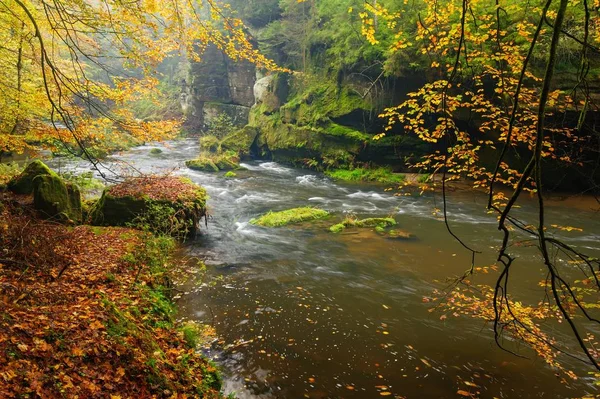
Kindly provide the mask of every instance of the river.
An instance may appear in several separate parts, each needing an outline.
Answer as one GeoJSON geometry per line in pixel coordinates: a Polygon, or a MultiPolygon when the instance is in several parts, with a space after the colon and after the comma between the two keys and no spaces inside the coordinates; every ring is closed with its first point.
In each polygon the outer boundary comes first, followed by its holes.
{"type": "MultiPolygon", "coordinates": [[[[205,279],[192,275],[179,287],[184,293],[178,301],[181,317],[214,325],[219,338],[205,353],[224,368],[226,393],[234,392],[238,398],[373,398],[381,396],[400,398],[455,398],[459,390],[483,398],[556,398],[579,397],[595,391],[586,377],[587,367],[576,362],[568,365],[584,378],[566,385],[560,382],[551,368],[524,348],[519,351],[528,358],[518,358],[495,347],[489,325],[480,320],[429,311],[433,306],[422,299],[446,284],[446,278],[463,273],[470,265],[470,254],[450,237],[435,207],[441,207],[439,194],[397,196],[380,185],[336,183],[320,174],[268,162],[252,161],[233,179],[186,169],[182,162],[195,157],[199,149],[194,139],[137,147],[110,160],[126,162],[145,172],[169,171],[186,176],[205,187],[209,195],[210,222],[199,237],[184,244],[183,254],[202,258],[209,268],[205,279]],[[279,210],[308,205],[324,208],[334,215],[331,219],[303,225],[269,229],[250,225],[248,220],[270,210],[279,210]],[[349,212],[361,217],[395,217],[399,228],[416,236],[409,240],[384,238],[369,229],[349,230],[341,234],[331,234],[327,228],[349,212]],[[163,154],[150,155],[152,147],[161,147],[163,154]]],[[[495,226],[495,216],[485,213],[485,195],[464,190],[450,193],[449,218],[455,232],[470,245],[483,252],[475,258],[478,266],[492,265],[501,237],[495,226]]],[[[573,245],[599,255],[600,219],[595,204],[582,200],[548,202],[548,224],[576,226],[584,231],[557,234],[573,245]]],[[[514,248],[517,258],[510,286],[523,302],[541,300],[537,282],[545,278],[535,248],[514,248]]],[[[524,219],[535,213],[535,202],[525,198],[517,211],[524,219]]],[[[82,170],[84,165],[54,160],[53,167],[82,170]]],[[[556,331],[558,339],[567,339],[563,331],[556,331]]],[[[492,275],[482,281],[493,282],[492,275]]]]}

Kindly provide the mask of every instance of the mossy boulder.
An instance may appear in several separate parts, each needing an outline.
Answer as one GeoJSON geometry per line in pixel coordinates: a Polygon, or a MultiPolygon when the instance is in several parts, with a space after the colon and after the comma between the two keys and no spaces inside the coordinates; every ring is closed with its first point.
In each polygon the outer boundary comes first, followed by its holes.
{"type": "Polygon", "coordinates": [[[49,174],[45,175],[38,175],[33,180],[33,189],[34,207],[47,217],[56,219],[62,221],[67,221],[80,222],[82,219],[82,207],[80,190],[75,184],[69,183],[65,183],[60,177],[55,174],[49,174]]]}
{"type": "Polygon", "coordinates": [[[192,236],[196,234],[200,219],[206,215],[206,205],[207,195],[203,188],[189,180],[181,177],[167,176],[149,176],[141,178],[132,178],[105,190],[102,196],[94,206],[90,214],[91,223],[95,225],[114,226],[132,226],[144,228],[154,232],[167,233],[181,237],[192,236]],[[165,231],[165,226],[170,226],[171,230],[165,231]]]}
{"type": "Polygon", "coordinates": [[[331,226],[329,230],[334,233],[339,233],[346,229],[350,227],[361,228],[374,228],[378,231],[381,231],[386,228],[394,226],[397,224],[394,218],[368,218],[360,220],[353,218],[346,218],[340,223],[331,226]]]}
{"type": "Polygon", "coordinates": [[[163,150],[159,148],[153,148],[150,150],[150,154],[153,155],[158,155],[163,153],[163,150]]]}
{"type": "Polygon", "coordinates": [[[235,131],[224,137],[220,144],[222,150],[236,152],[238,156],[243,158],[248,156],[251,154],[253,145],[255,142],[259,132],[258,128],[248,125],[235,131]]]}
{"type": "Polygon", "coordinates": [[[223,153],[221,154],[204,154],[195,159],[186,161],[186,166],[191,169],[206,172],[231,171],[232,170],[243,170],[244,168],[239,165],[239,159],[235,154],[229,153],[223,153]]]}
{"type": "Polygon", "coordinates": [[[9,190],[17,194],[23,194],[28,195],[33,193],[34,187],[33,181],[37,176],[44,175],[49,175],[58,177],[58,175],[54,172],[40,160],[34,160],[24,169],[22,173],[8,182],[7,187],[9,190]]]}
{"type": "Polygon", "coordinates": [[[290,224],[313,220],[322,219],[329,216],[328,212],[321,209],[309,207],[300,207],[277,212],[269,212],[257,218],[250,220],[250,224],[266,227],[278,227],[290,224]]]}
{"type": "Polygon", "coordinates": [[[220,170],[211,159],[207,157],[200,157],[196,159],[185,161],[186,166],[191,169],[206,172],[217,172],[220,170]]]}
{"type": "Polygon", "coordinates": [[[202,136],[199,140],[200,147],[201,151],[216,153],[221,151],[221,144],[219,140],[216,136],[212,135],[205,135],[207,136],[202,136]]]}

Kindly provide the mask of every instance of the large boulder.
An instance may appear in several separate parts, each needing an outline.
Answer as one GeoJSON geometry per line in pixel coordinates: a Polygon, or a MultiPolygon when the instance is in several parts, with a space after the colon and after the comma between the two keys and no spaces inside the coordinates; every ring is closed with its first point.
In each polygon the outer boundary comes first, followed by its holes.
{"type": "Polygon", "coordinates": [[[206,191],[198,185],[185,178],[172,176],[147,176],[140,178],[131,178],[104,191],[102,196],[95,205],[90,214],[91,224],[109,226],[132,226],[150,230],[156,233],[173,235],[179,237],[194,236],[198,230],[200,218],[206,215],[206,191]]]}
{"type": "Polygon", "coordinates": [[[65,183],[60,177],[54,174],[38,175],[33,180],[33,189],[34,207],[47,217],[63,221],[67,221],[80,222],[82,218],[82,211],[81,196],[79,188],[75,185],[70,183],[65,183]]]}
{"type": "Polygon", "coordinates": [[[7,185],[8,189],[17,194],[23,194],[28,195],[32,194],[34,187],[33,181],[37,176],[46,175],[59,176],[50,169],[40,160],[35,160],[26,167],[22,173],[11,180],[7,185]]]}

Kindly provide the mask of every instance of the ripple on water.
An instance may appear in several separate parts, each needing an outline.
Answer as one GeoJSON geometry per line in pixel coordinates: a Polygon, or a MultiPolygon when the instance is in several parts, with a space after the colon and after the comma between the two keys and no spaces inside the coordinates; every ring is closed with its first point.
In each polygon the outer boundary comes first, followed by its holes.
{"type": "Polygon", "coordinates": [[[385,195],[372,191],[367,192],[359,191],[351,194],[348,194],[347,197],[355,199],[355,198],[360,199],[366,199],[368,198],[373,200],[384,201],[397,201],[397,198],[393,196],[385,195]]]}

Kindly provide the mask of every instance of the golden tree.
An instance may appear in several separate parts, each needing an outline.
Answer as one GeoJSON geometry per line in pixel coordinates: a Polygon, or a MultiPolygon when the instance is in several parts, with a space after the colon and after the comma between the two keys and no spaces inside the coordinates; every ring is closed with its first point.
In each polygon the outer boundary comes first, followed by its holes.
{"type": "Polygon", "coordinates": [[[51,139],[78,146],[89,160],[94,161],[94,157],[85,150],[88,143],[102,141],[107,133],[118,134],[126,132],[145,141],[167,137],[176,132],[178,121],[142,122],[135,120],[125,104],[148,95],[156,88],[157,80],[154,71],[160,62],[171,55],[185,53],[188,57],[199,58],[207,45],[212,43],[233,59],[246,59],[260,66],[273,69],[275,65],[263,56],[251,45],[241,20],[230,16],[226,6],[221,6],[210,0],[198,2],[187,0],[156,1],[148,0],[125,2],[118,0],[88,1],[84,0],[1,0],[0,5],[0,87],[0,152],[21,152],[32,142],[40,142],[51,139]]]}

